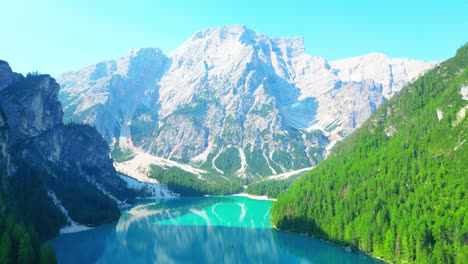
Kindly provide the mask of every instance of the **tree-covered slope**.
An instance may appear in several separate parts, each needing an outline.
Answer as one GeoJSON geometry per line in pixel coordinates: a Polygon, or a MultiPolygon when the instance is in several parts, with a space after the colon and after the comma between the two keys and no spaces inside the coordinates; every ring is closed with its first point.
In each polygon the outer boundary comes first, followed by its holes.
{"type": "Polygon", "coordinates": [[[25,167],[20,168],[20,174],[15,178],[9,178],[15,182],[6,187],[6,170],[1,161],[2,155],[0,155],[0,188],[0,263],[10,264],[15,263],[42,263],[40,264],[56,263],[56,259],[54,251],[49,243],[42,245],[46,238],[56,233],[58,228],[63,225],[66,220],[55,206],[49,202],[49,198],[44,191],[39,179],[24,174],[27,172],[32,172],[31,168],[25,167]]]}
{"type": "Polygon", "coordinates": [[[468,100],[468,45],[464,44],[457,52],[455,57],[444,62],[405,88],[397,95],[376,111],[367,122],[344,142],[336,147],[333,154],[310,173],[300,179],[280,197],[273,207],[272,220],[275,226],[279,228],[307,234],[344,245],[351,245],[355,248],[393,262],[444,263],[468,263],[468,201],[466,194],[468,187],[468,100]]]}
{"type": "Polygon", "coordinates": [[[301,174],[292,176],[288,178],[282,179],[268,179],[255,182],[249,184],[245,192],[249,194],[257,195],[261,196],[265,195],[269,198],[276,198],[296,181],[303,173],[301,174]]]}

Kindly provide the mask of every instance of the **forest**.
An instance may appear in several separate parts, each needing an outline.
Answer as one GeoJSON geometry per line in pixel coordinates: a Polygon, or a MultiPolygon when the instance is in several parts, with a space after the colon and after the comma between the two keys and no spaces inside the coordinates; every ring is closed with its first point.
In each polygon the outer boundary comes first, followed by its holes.
{"type": "Polygon", "coordinates": [[[242,180],[234,176],[221,177],[210,173],[204,174],[200,177],[194,174],[185,171],[176,167],[169,168],[167,169],[152,165],[151,170],[150,177],[156,179],[161,183],[167,185],[169,189],[183,196],[192,196],[215,195],[221,195],[238,193],[242,191],[242,180]]]}
{"type": "Polygon", "coordinates": [[[52,234],[56,234],[59,226],[66,221],[55,206],[52,206],[46,193],[42,191],[41,185],[35,185],[38,183],[37,178],[31,177],[30,168],[22,168],[16,179],[9,179],[14,182],[7,183],[5,169],[0,166],[1,185],[0,194],[0,263],[4,264],[17,263],[38,263],[45,264],[56,263],[56,257],[53,248],[49,242],[41,246],[45,239],[52,234]]]}
{"type": "Polygon", "coordinates": [[[245,192],[250,194],[263,196],[265,195],[270,198],[276,198],[284,191],[294,183],[301,175],[297,175],[292,177],[284,179],[267,179],[255,182],[249,184],[245,192]]]}
{"type": "Polygon", "coordinates": [[[343,142],[335,147],[330,157],[309,173],[297,180],[293,186],[280,195],[272,210],[272,222],[277,228],[302,233],[346,246],[351,245],[354,249],[397,263],[468,263],[468,201],[466,194],[468,187],[468,125],[467,121],[468,101],[461,98],[461,89],[468,86],[468,45],[466,44],[457,51],[456,56],[446,61],[402,89],[400,93],[382,105],[362,127],[358,129],[343,142]]]}

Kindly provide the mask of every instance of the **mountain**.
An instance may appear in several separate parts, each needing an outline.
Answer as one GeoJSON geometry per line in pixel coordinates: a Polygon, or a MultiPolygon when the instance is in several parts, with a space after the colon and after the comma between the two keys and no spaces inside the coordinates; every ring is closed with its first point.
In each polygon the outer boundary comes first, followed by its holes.
{"type": "MultiPolygon", "coordinates": [[[[85,123],[95,126],[112,147],[115,159],[149,171],[149,167],[131,159],[142,160],[141,152],[194,167],[186,172],[201,179],[204,174],[215,173],[219,175],[256,178],[313,167],[325,157],[332,146],[362,124],[378,106],[395,94],[409,81],[437,64],[403,59],[393,59],[381,54],[373,53],[360,57],[329,62],[322,58],[308,55],[305,51],[302,37],[272,38],[257,33],[243,26],[228,26],[199,31],[167,57],[157,48],[137,49],[119,59],[102,62],[76,71],[68,72],[59,77],[58,81],[62,87],[60,99],[64,106],[65,120],[85,123]],[[202,169],[201,173],[193,173],[193,169],[202,169]]],[[[180,168],[172,166],[164,169],[180,168]]]]}
{"type": "Polygon", "coordinates": [[[468,200],[465,193],[468,188],[468,149],[467,145],[468,131],[468,45],[466,44],[457,51],[456,56],[444,62],[401,90],[401,92],[385,103],[358,129],[343,142],[335,147],[330,157],[309,173],[296,181],[294,185],[279,197],[272,210],[272,221],[278,228],[310,235],[354,248],[396,263],[468,263],[468,200]]]}
{"type": "Polygon", "coordinates": [[[96,130],[88,125],[64,124],[61,104],[58,100],[60,86],[49,75],[29,74],[25,77],[12,71],[6,61],[0,61],[0,164],[2,175],[2,196],[13,204],[17,217],[27,225],[32,225],[42,239],[56,234],[61,227],[72,224],[96,225],[117,219],[120,214],[118,205],[133,201],[138,193],[128,187],[126,182],[117,175],[110,157],[108,144],[96,130]]]}

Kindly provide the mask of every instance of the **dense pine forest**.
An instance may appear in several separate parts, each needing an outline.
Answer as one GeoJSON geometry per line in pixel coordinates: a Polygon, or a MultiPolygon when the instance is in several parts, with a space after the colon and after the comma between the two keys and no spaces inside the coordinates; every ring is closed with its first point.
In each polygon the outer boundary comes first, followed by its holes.
{"type": "Polygon", "coordinates": [[[45,239],[53,234],[57,234],[57,229],[65,220],[56,207],[50,207],[47,201],[47,194],[41,191],[41,184],[38,185],[38,178],[31,177],[30,168],[22,168],[17,178],[9,184],[6,182],[5,169],[0,167],[0,174],[2,181],[0,192],[0,263],[4,264],[17,263],[56,263],[56,259],[54,251],[50,243],[40,246],[45,239]],[[34,200],[34,205],[30,202],[34,200]]]}
{"type": "Polygon", "coordinates": [[[468,90],[468,45],[466,44],[457,51],[456,56],[448,60],[407,86],[396,96],[379,108],[363,126],[334,149],[332,155],[311,172],[296,181],[294,185],[281,195],[273,207],[272,220],[276,227],[313,236],[343,245],[350,245],[355,249],[398,263],[468,263],[468,200],[466,196],[468,188],[468,100],[462,98],[461,91],[468,90]]]}
{"type": "Polygon", "coordinates": [[[261,195],[259,196],[265,195],[270,198],[277,198],[281,192],[285,191],[289,187],[296,181],[299,175],[284,179],[268,179],[261,181],[255,182],[250,184],[244,192],[255,195],[261,195]]]}
{"type": "Polygon", "coordinates": [[[229,176],[221,178],[213,174],[204,174],[201,179],[196,175],[175,167],[169,169],[165,169],[157,166],[151,166],[151,172],[149,176],[156,179],[161,183],[167,185],[169,189],[183,196],[192,196],[215,195],[221,195],[238,193],[242,191],[242,180],[234,176],[229,176]]]}

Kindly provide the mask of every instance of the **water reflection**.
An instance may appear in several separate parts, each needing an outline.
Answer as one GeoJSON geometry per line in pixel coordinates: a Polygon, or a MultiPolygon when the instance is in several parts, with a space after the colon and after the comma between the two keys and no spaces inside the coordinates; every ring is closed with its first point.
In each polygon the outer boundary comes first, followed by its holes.
{"type": "Polygon", "coordinates": [[[84,232],[59,236],[52,241],[60,263],[376,263],[374,259],[354,254],[346,254],[342,249],[311,239],[292,234],[277,232],[271,229],[269,221],[271,201],[257,201],[242,197],[228,197],[185,198],[177,199],[146,201],[124,211],[118,223],[103,226],[84,232]]]}

